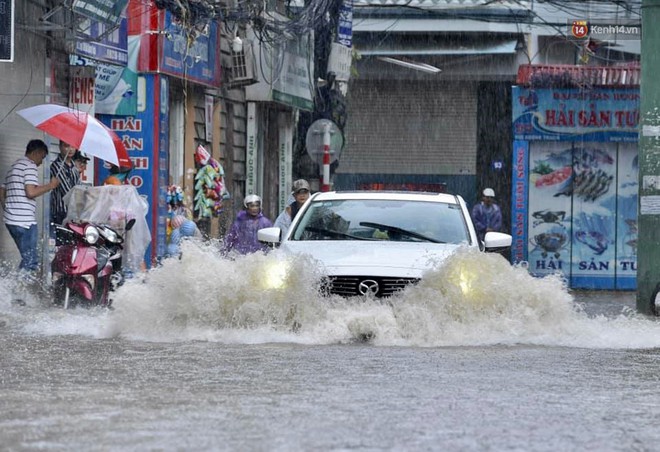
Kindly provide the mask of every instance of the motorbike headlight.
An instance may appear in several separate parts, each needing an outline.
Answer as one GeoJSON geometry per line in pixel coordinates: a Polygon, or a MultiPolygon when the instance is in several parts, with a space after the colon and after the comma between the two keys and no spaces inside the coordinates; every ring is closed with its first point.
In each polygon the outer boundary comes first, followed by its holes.
{"type": "Polygon", "coordinates": [[[94,226],[88,226],[85,230],[85,239],[89,244],[93,244],[97,243],[98,240],[100,235],[98,229],[94,226]]]}
{"type": "Polygon", "coordinates": [[[103,230],[103,234],[106,239],[107,240],[111,243],[118,243],[121,241],[119,236],[116,231],[110,228],[104,226],[103,230]]]}

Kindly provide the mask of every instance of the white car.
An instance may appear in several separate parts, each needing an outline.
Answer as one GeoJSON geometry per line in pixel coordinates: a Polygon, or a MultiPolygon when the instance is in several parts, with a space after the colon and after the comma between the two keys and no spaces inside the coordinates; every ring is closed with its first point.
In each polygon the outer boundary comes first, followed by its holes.
{"type": "Polygon", "coordinates": [[[511,246],[512,236],[492,231],[486,234],[484,243],[480,245],[467,207],[461,196],[446,194],[408,192],[357,191],[353,192],[318,192],[311,196],[296,216],[285,236],[281,238],[281,229],[274,227],[258,230],[259,241],[277,245],[285,253],[310,255],[322,265],[322,271],[329,278],[329,292],[344,296],[368,295],[378,297],[386,297],[419,280],[424,272],[443,260],[461,246],[481,247],[487,251],[499,251],[511,246]]]}

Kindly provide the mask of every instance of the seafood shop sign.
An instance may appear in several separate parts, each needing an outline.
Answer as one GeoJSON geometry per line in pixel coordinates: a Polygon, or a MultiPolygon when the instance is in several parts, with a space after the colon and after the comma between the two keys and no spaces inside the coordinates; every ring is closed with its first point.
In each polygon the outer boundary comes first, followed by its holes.
{"type": "Polygon", "coordinates": [[[514,262],[527,262],[532,273],[540,276],[560,272],[573,288],[612,289],[636,289],[638,164],[637,149],[639,114],[639,89],[537,89],[513,87],[514,164],[513,169],[512,229],[514,239],[512,257],[514,262]]]}

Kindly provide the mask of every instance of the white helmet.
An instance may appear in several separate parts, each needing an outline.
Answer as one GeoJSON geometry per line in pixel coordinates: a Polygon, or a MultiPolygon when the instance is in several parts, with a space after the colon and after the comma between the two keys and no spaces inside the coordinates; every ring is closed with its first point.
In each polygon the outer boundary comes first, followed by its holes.
{"type": "Polygon", "coordinates": [[[261,197],[255,194],[251,194],[247,196],[246,196],[244,200],[244,206],[247,208],[249,204],[253,203],[257,203],[261,204],[262,200],[261,197]]]}

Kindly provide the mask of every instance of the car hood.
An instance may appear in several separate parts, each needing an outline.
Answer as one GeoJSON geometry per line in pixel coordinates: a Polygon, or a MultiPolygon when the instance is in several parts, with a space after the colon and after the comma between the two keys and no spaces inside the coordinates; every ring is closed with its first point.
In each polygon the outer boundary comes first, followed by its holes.
{"type": "Polygon", "coordinates": [[[306,254],[311,256],[321,263],[323,272],[329,275],[335,276],[350,275],[364,275],[390,277],[420,278],[424,272],[445,259],[462,245],[400,242],[383,242],[367,241],[363,242],[347,241],[285,241],[280,247],[282,251],[291,254],[306,254]]]}

